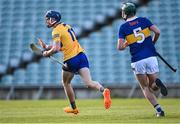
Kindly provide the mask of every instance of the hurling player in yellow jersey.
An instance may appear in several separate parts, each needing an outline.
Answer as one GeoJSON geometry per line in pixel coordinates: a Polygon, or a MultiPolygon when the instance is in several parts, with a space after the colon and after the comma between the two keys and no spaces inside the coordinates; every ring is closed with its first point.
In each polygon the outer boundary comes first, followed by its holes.
{"type": "Polygon", "coordinates": [[[48,28],[52,28],[53,30],[52,29],[53,46],[46,45],[40,38],[38,42],[46,51],[43,52],[43,56],[47,57],[51,55],[57,51],[61,51],[63,53],[64,57],[64,64],[68,66],[67,67],[63,67],[62,74],[62,81],[64,88],[66,94],[69,99],[69,101],[71,105],[71,107],[67,107],[63,110],[67,113],[72,113],[76,114],[80,112],[79,111],[76,106],[75,101],[75,97],[73,89],[71,85],[71,81],[73,78],[75,73],[78,73],[85,84],[89,87],[94,89],[98,89],[99,91],[103,93],[104,99],[104,105],[106,109],[110,108],[111,104],[110,91],[109,89],[103,87],[99,82],[95,81],[92,80],[91,77],[89,69],[89,65],[88,60],[85,54],[84,49],[80,46],[73,30],[70,26],[62,22],[60,22],[61,18],[61,17],[60,13],[56,11],[51,10],[46,13],[45,17],[47,25],[48,28]]]}

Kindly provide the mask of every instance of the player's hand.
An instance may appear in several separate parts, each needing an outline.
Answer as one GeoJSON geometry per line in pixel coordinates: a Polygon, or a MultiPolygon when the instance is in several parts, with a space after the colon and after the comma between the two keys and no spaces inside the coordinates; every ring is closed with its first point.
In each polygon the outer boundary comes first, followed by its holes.
{"type": "Polygon", "coordinates": [[[49,57],[50,55],[48,51],[44,51],[43,54],[44,57],[49,57]]]}
{"type": "Polygon", "coordinates": [[[42,48],[46,49],[46,44],[40,39],[38,39],[38,43],[42,48]]]}
{"type": "Polygon", "coordinates": [[[128,42],[126,41],[125,40],[124,46],[127,47],[128,46],[128,42]]]}

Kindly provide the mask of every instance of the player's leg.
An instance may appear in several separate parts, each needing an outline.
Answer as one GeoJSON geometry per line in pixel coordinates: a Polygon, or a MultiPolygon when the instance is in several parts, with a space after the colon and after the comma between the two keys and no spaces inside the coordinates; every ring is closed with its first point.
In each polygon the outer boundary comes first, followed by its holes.
{"type": "Polygon", "coordinates": [[[92,81],[90,73],[89,68],[85,67],[83,69],[82,67],[79,71],[79,75],[80,75],[82,80],[86,85],[87,86],[94,89],[97,89],[102,92],[104,91],[104,87],[98,82],[96,81],[92,81]]]}
{"type": "MultiPolygon", "coordinates": [[[[151,90],[152,88],[155,92],[158,89],[160,89],[162,95],[166,96],[167,94],[167,89],[163,83],[162,83],[160,79],[158,79],[158,73],[159,71],[157,58],[155,57],[151,57],[147,59],[146,64],[146,71],[149,82],[149,86],[151,90]]],[[[157,114],[156,112],[157,117],[165,116],[164,112],[159,104],[155,104],[157,105],[154,105],[155,110],[156,108],[157,114]]]]}
{"type": "Polygon", "coordinates": [[[136,74],[136,77],[139,82],[141,88],[146,99],[148,99],[151,104],[153,105],[157,112],[157,114],[156,112],[157,117],[164,116],[164,112],[161,107],[158,103],[156,97],[153,93],[153,91],[152,93],[149,87],[148,79],[146,75],[147,74],[136,74]]]}
{"type": "MultiPolygon", "coordinates": [[[[150,87],[152,83],[155,79],[151,79],[152,77],[152,75],[150,76],[151,78],[148,77],[147,74],[147,73],[149,74],[154,74],[154,78],[157,76],[155,74],[159,71],[158,68],[157,63],[152,63],[155,62],[155,61],[153,57],[149,57],[149,58],[141,60],[137,62],[132,63],[131,65],[134,71],[134,73],[139,83],[144,95],[155,108],[157,110],[157,114],[159,110],[160,111],[163,113],[164,116],[164,113],[157,101],[157,99],[153,92],[152,91],[150,87]]],[[[158,113],[157,116],[159,115],[158,113]]]]}
{"type": "Polygon", "coordinates": [[[157,86],[160,90],[162,95],[165,96],[168,94],[167,88],[166,87],[162,82],[159,78],[158,80],[158,75],[157,75],[159,71],[158,62],[156,57],[151,57],[147,59],[146,64],[147,62],[146,67],[147,67],[146,70],[149,81],[149,83],[152,89],[156,90],[157,88],[157,86]]]}
{"type": "Polygon", "coordinates": [[[161,94],[164,96],[165,96],[169,93],[168,92],[166,87],[158,77],[156,72],[155,74],[147,74],[149,81],[149,85],[151,88],[152,89],[155,91],[159,89],[160,89],[161,94]]]}
{"type": "Polygon", "coordinates": [[[110,90],[106,88],[106,89],[98,82],[97,81],[93,81],[91,77],[90,72],[88,67],[83,67],[85,68],[81,68],[79,71],[79,74],[84,83],[89,87],[94,89],[98,89],[99,91],[103,93],[104,97],[104,104],[106,109],[110,108],[111,104],[110,90]]]}
{"type": "Polygon", "coordinates": [[[153,106],[157,104],[157,102],[156,98],[152,92],[150,90],[148,84],[148,82],[146,74],[136,74],[136,77],[139,83],[144,95],[149,101],[153,106]]]}
{"type": "MultiPolygon", "coordinates": [[[[163,83],[160,81],[160,79],[157,78],[157,73],[153,73],[155,74],[147,74],[149,80],[149,84],[150,88],[154,90],[155,92],[158,88],[159,89],[161,90],[161,94],[164,94],[162,95],[166,94],[167,96],[167,90],[163,83]],[[159,84],[159,80],[163,86],[161,87],[159,87],[158,82],[159,84]],[[163,88],[162,87],[165,87],[165,89],[163,88]]],[[[165,114],[162,108],[159,104],[155,104],[157,105],[154,105],[155,110],[156,108],[157,113],[156,114],[158,117],[163,116],[165,116],[165,114]]]]}
{"type": "Polygon", "coordinates": [[[149,86],[153,91],[157,91],[159,89],[156,84],[155,81],[157,78],[157,74],[156,73],[154,74],[147,74],[148,82],[149,82],[149,86]]]}
{"type": "Polygon", "coordinates": [[[78,69],[77,69],[79,74],[81,77],[81,78],[86,85],[91,88],[96,89],[97,89],[102,92],[104,91],[104,87],[98,82],[96,81],[92,81],[89,69],[89,63],[87,58],[85,54],[84,53],[80,53],[78,56],[78,61],[79,61],[78,65],[78,69]]]}
{"type": "Polygon", "coordinates": [[[71,84],[71,80],[73,79],[74,75],[73,73],[66,71],[62,71],[62,79],[63,77],[62,81],[65,93],[66,93],[66,95],[68,98],[71,105],[71,108],[69,107],[64,108],[64,111],[68,113],[72,113],[77,114],[78,113],[78,109],[76,108],[75,99],[74,91],[71,84]]]}

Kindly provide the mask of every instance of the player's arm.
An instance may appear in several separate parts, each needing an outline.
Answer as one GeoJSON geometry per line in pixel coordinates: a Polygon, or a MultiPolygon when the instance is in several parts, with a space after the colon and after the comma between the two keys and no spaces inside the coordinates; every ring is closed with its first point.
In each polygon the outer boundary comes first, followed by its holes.
{"type": "Polygon", "coordinates": [[[154,45],[156,43],[160,35],[160,31],[157,26],[153,25],[150,27],[150,30],[154,32],[153,41],[154,45]]]}
{"type": "Polygon", "coordinates": [[[125,37],[124,28],[125,30],[124,26],[121,26],[119,30],[119,38],[117,44],[117,49],[119,50],[123,50],[128,46],[128,42],[125,40],[125,37]]]}
{"type": "Polygon", "coordinates": [[[48,50],[43,52],[43,56],[46,56],[47,57],[58,51],[60,51],[61,47],[61,42],[60,38],[61,40],[60,34],[58,30],[53,30],[52,35],[53,43],[54,43],[52,47],[48,50]]]}
{"type": "Polygon", "coordinates": [[[118,40],[117,47],[118,50],[124,50],[128,45],[127,40],[126,42],[123,38],[119,38],[118,40]]]}
{"type": "Polygon", "coordinates": [[[48,50],[52,48],[52,45],[48,45],[44,43],[46,42],[44,42],[40,39],[38,39],[38,44],[44,49],[48,50]]]}
{"type": "Polygon", "coordinates": [[[55,42],[53,46],[48,50],[43,52],[43,56],[47,57],[53,54],[61,49],[60,40],[59,42],[55,42]]]}

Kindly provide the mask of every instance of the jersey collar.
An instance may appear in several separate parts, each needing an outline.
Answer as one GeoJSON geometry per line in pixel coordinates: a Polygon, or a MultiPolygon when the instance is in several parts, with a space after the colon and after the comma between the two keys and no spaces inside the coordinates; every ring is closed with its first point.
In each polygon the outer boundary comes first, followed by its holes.
{"type": "Polygon", "coordinates": [[[132,17],[127,19],[126,21],[131,21],[136,19],[137,17],[138,16],[134,16],[132,17]]]}

